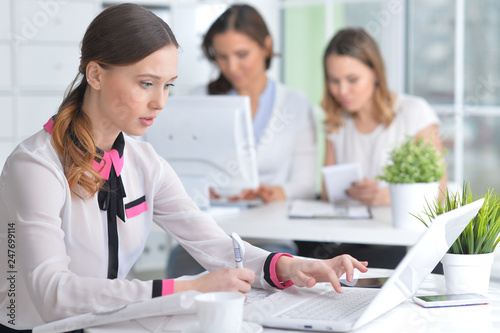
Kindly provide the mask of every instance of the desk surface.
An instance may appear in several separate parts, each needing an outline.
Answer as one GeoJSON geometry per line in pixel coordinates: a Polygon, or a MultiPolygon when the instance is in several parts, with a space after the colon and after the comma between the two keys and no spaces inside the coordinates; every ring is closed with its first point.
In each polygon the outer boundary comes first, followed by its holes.
{"type": "Polygon", "coordinates": [[[218,214],[213,217],[225,232],[229,234],[236,231],[241,237],[250,238],[331,242],[409,246],[415,244],[423,230],[419,231],[393,228],[390,207],[372,207],[373,219],[292,219],[287,216],[289,202],[275,202],[258,207],[246,209],[226,214],[218,214]]]}
{"type": "MultiPolygon", "coordinates": [[[[396,333],[404,332],[409,333],[447,332],[460,333],[480,332],[487,333],[500,331],[500,284],[491,283],[489,291],[490,305],[425,309],[414,304],[411,300],[407,300],[392,310],[357,330],[352,332],[359,333],[371,333],[375,332],[396,333]]],[[[196,315],[184,315],[182,316],[171,316],[155,317],[133,320],[86,329],[85,333],[117,333],[158,332],[179,333],[187,326],[192,324],[196,319],[196,315]]],[[[418,294],[439,294],[445,292],[444,278],[440,275],[430,275],[420,288],[418,294]]],[[[386,276],[390,274],[391,270],[370,269],[366,276],[386,276]]],[[[304,331],[284,330],[265,328],[263,333],[304,333],[304,331]]]]}

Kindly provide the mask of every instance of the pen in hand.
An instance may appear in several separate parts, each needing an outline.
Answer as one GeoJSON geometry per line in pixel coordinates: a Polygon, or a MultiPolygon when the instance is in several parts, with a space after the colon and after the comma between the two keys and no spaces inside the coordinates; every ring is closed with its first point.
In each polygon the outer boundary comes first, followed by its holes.
{"type": "Polygon", "coordinates": [[[243,268],[243,259],[245,251],[244,243],[243,242],[241,238],[234,232],[233,232],[231,236],[233,240],[233,245],[235,262],[237,268],[243,268]]]}

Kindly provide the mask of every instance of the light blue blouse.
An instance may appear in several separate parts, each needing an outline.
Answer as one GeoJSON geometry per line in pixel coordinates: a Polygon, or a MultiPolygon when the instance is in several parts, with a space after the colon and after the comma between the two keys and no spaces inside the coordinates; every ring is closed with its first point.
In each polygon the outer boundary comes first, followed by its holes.
{"type": "MultiPolygon", "coordinates": [[[[253,126],[255,142],[256,146],[257,146],[268,124],[271,117],[274,106],[276,91],[276,83],[272,80],[268,79],[267,85],[262,93],[259,98],[259,106],[257,112],[253,121],[253,126]]],[[[229,93],[229,95],[236,95],[237,93],[235,89],[232,89],[229,93]]]]}

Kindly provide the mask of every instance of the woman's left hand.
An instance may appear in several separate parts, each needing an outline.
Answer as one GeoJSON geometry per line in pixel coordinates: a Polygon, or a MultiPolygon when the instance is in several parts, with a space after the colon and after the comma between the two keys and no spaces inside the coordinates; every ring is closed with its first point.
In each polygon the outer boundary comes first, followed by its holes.
{"type": "Polygon", "coordinates": [[[258,195],[263,201],[267,203],[273,201],[282,201],[286,199],[286,196],[282,187],[278,186],[271,186],[261,185],[258,190],[258,195]]]}
{"type": "Polygon", "coordinates": [[[261,185],[256,189],[248,190],[244,190],[238,197],[234,197],[230,198],[231,201],[244,200],[251,200],[255,199],[260,198],[266,203],[273,201],[282,201],[286,199],[286,196],[282,187],[278,186],[273,186],[261,185]]]}
{"type": "Polygon", "coordinates": [[[326,260],[311,260],[281,256],[278,260],[276,266],[277,276],[280,281],[284,282],[290,280],[298,287],[312,287],[318,282],[330,282],[335,290],[339,293],[343,292],[338,278],[345,273],[348,281],[352,283],[354,274],[354,268],[363,273],[367,272],[367,268],[368,262],[365,261],[361,262],[349,255],[345,254],[326,260]]]}

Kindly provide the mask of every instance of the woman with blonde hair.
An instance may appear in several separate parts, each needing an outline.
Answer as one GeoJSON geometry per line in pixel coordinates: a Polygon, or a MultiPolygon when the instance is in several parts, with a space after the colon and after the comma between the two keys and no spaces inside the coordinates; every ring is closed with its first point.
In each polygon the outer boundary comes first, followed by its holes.
{"type": "MultiPolygon", "coordinates": [[[[364,179],[355,183],[347,192],[351,197],[369,205],[390,205],[390,194],[386,183],[375,179],[387,162],[390,150],[400,144],[409,136],[417,138],[421,137],[431,142],[438,150],[443,151],[438,129],[439,120],[435,112],[426,101],[421,98],[404,94],[391,93],[387,85],[383,60],[376,43],[367,32],[359,28],[348,28],[338,32],[330,42],[324,54],[324,70],[325,86],[322,106],[326,114],[325,127],[327,133],[325,159],[325,166],[329,165],[354,162],[360,163],[364,179]]],[[[443,177],[440,184],[443,188],[446,181],[443,177]]]]}
{"type": "MultiPolygon", "coordinates": [[[[390,205],[390,194],[387,183],[377,180],[388,160],[390,150],[399,145],[410,136],[417,138],[422,137],[432,142],[437,149],[442,150],[438,131],[439,119],[428,103],[420,97],[391,93],[387,84],[383,60],[376,43],[366,31],[360,28],[346,28],[338,32],[329,43],[324,54],[324,91],[322,106],[326,114],[325,126],[326,136],[325,166],[346,163],[360,163],[364,179],[352,184],[347,193],[350,197],[368,205],[390,205]]],[[[299,254],[321,258],[339,253],[348,252],[359,258],[367,259],[373,266],[393,269],[406,253],[405,247],[356,244],[347,244],[299,242],[299,254]]],[[[440,186],[444,187],[446,180],[442,178],[440,186]]],[[[323,198],[326,198],[326,191],[323,191],[323,198]]]]}

